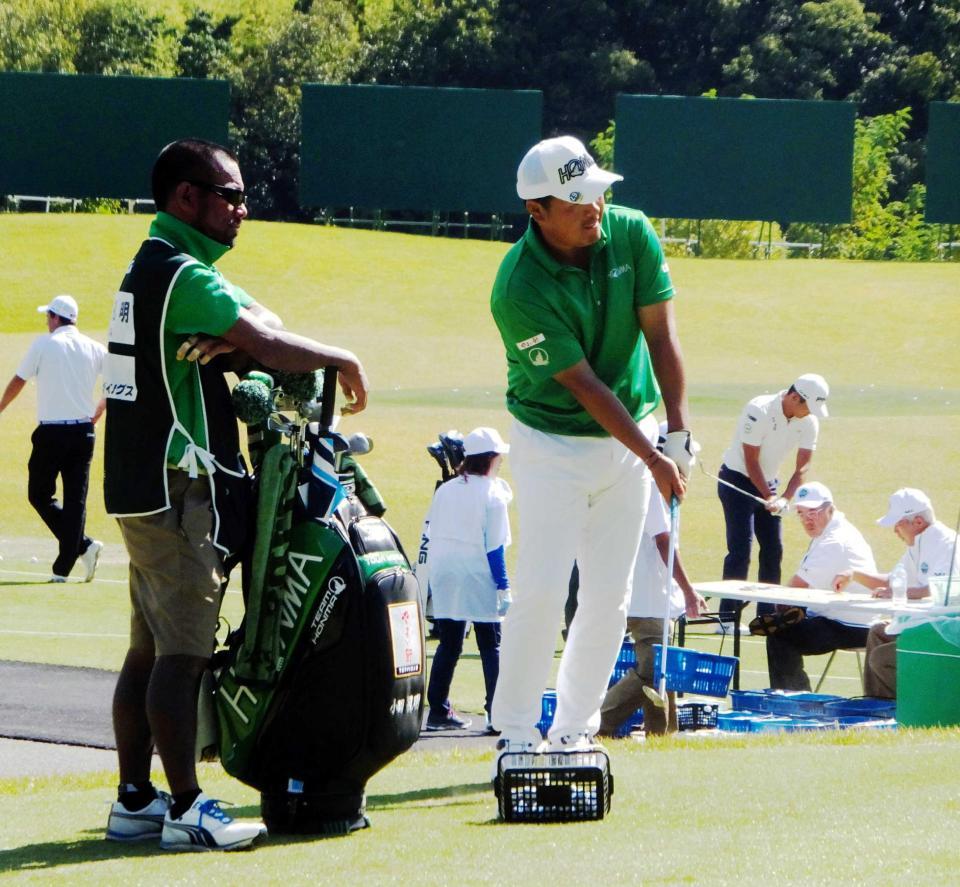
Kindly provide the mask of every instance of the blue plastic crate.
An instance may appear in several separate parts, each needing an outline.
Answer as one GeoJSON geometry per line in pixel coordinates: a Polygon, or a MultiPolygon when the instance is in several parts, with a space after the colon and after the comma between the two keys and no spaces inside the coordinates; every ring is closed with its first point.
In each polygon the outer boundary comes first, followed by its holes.
{"type": "Polygon", "coordinates": [[[866,697],[861,698],[843,699],[825,704],[825,714],[833,717],[866,716],[876,719],[883,719],[896,718],[896,701],[866,697]]]}
{"type": "MultiPolygon", "coordinates": [[[[725,697],[738,662],[738,658],[700,652],[686,648],[669,646],[667,656],[666,679],[667,689],[680,692],[687,692],[710,696],[725,697]]],[[[654,655],[654,676],[659,675],[660,667],[661,645],[653,645],[654,655]]]]}
{"type": "Polygon", "coordinates": [[[753,717],[751,724],[751,732],[757,732],[761,733],[770,732],[785,732],[789,730],[794,719],[784,716],[767,715],[760,717],[753,717]]]}
{"type": "Polygon", "coordinates": [[[557,697],[555,690],[546,690],[542,696],[541,717],[537,724],[537,728],[544,738],[552,725],[556,711],[557,697]]]}
{"type": "Polygon", "coordinates": [[[813,718],[799,718],[791,717],[791,722],[786,728],[787,732],[796,732],[819,731],[833,729],[835,725],[835,721],[825,721],[821,719],[813,718]]]}
{"type": "Polygon", "coordinates": [[[897,729],[897,723],[895,719],[889,718],[880,719],[866,716],[844,716],[836,719],[835,722],[840,729],[885,729],[883,730],[897,729]]]}
{"type": "Polygon", "coordinates": [[[769,711],[768,704],[768,694],[761,690],[730,690],[729,694],[731,699],[731,703],[734,710],[740,712],[765,712],[769,711]]]}
{"type": "Polygon", "coordinates": [[[727,732],[750,732],[754,718],[752,715],[737,711],[732,711],[728,712],[720,712],[717,717],[717,726],[719,730],[727,732]]]}
{"type": "Polygon", "coordinates": [[[764,710],[774,714],[780,715],[806,717],[817,717],[829,714],[826,704],[844,701],[843,697],[829,694],[822,694],[800,691],[767,691],[766,696],[766,706],[764,710]]]}
{"type": "Polygon", "coordinates": [[[625,638],[623,642],[612,672],[608,682],[608,689],[617,683],[629,672],[635,669],[637,662],[635,647],[630,638],[625,638]]]}
{"type": "Polygon", "coordinates": [[[642,708],[638,708],[635,712],[622,723],[619,727],[614,730],[612,734],[614,738],[624,738],[637,730],[641,729],[643,725],[643,712],[642,708]]]}

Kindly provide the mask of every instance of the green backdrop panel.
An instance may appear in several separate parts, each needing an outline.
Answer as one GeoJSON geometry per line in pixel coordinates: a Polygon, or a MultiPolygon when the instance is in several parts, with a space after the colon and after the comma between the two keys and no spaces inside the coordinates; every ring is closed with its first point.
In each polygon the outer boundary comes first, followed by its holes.
{"type": "Polygon", "coordinates": [[[929,106],[929,122],[927,140],[926,175],[927,193],[926,197],[925,218],[927,222],[953,224],[960,223],[960,103],[933,102],[929,106]]]}
{"type": "Polygon", "coordinates": [[[855,106],[849,103],[816,101],[672,97],[621,94],[617,98],[615,160],[617,169],[626,179],[613,189],[616,201],[639,207],[652,216],[685,218],[837,223],[850,221],[852,208],[852,170],[855,106]]]}
{"type": "Polygon", "coordinates": [[[344,86],[307,84],[302,89],[301,205],[308,206],[343,207],[352,206],[393,210],[430,211],[519,212],[523,209],[515,190],[515,172],[525,152],[541,138],[542,92],[356,85],[344,86]]]}
{"type": "Polygon", "coordinates": [[[0,193],[78,197],[135,198],[150,197],[150,172],[160,148],[180,137],[194,136],[225,143],[228,137],[229,85],[226,81],[19,73],[0,73],[0,193]]]}

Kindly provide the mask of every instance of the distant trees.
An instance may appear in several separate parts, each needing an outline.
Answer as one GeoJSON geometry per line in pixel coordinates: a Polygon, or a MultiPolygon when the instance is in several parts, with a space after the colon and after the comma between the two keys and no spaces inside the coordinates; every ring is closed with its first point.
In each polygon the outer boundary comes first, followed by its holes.
{"type": "Polygon", "coordinates": [[[569,131],[589,140],[613,118],[616,93],[678,94],[852,100],[865,116],[879,117],[912,108],[887,156],[889,175],[887,200],[908,209],[922,199],[922,147],[929,101],[960,99],[960,0],[685,0],[684,4],[650,0],[313,0],[239,0],[225,16],[222,3],[199,0],[177,12],[158,0],[0,0],[0,70],[226,78],[232,85],[231,129],[241,151],[259,217],[297,218],[300,83],[365,83],[542,89],[545,99],[545,131],[569,131]]]}

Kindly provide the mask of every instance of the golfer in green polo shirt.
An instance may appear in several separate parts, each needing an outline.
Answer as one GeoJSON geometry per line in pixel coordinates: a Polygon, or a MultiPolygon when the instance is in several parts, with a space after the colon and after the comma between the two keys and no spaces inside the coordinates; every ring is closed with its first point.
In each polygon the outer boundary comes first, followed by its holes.
{"type": "Polygon", "coordinates": [[[508,371],[507,405],[515,420],[511,430],[512,474],[516,485],[520,532],[515,601],[504,622],[500,677],[493,706],[493,723],[501,733],[500,752],[533,750],[541,743],[536,728],[572,567],[576,560],[580,573],[578,610],[568,636],[557,679],[557,709],[549,736],[550,750],[589,747],[600,724],[599,708],[622,641],[632,572],[640,540],[649,485],[653,481],[664,496],[683,498],[686,477],[693,464],[683,366],[672,306],[674,290],[660,244],[648,219],[641,212],[605,204],[604,191],[623,177],[600,169],[581,142],[570,136],[541,141],[526,154],[518,170],[517,191],[531,217],[527,233],[504,257],[493,288],[491,309],[505,345],[508,371]],[[663,399],[669,431],[663,455],[656,450],[657,424],[652,412],[663,399]]]}

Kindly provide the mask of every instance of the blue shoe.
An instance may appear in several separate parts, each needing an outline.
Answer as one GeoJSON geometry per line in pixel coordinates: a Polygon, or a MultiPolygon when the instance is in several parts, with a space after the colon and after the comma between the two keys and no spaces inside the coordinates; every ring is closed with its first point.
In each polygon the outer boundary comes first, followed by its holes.
{"type": "Polygon", "coordinates": [[[180,818],[173,818],[168,810],[163,822],[160,845],[162,849],[178,851],[189,851],[238,850],[250,847],[254,841],[267,833],[266,827],[260,822],[240,822],[234,820],[219,807],[220,802],[201,793],[187,811],[180,818]]]}

